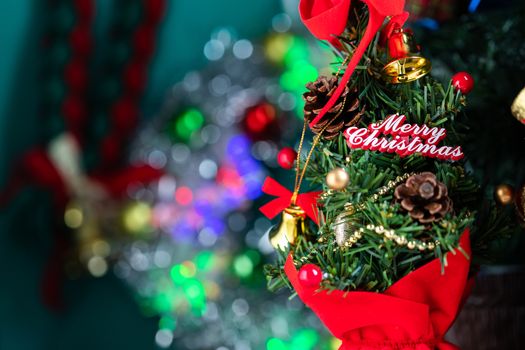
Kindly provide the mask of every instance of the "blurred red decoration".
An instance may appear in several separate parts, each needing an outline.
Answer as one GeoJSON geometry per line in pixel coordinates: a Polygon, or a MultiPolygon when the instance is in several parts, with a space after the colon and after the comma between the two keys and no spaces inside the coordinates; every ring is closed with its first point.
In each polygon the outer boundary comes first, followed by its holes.
{"type": "Polygon", "coordinates": [[[92,43],[90,29],[90,27],[86,25],[79,25],[73,29],[70,35],[70,44],[73,52],[80,56],[84,56],[90,53],[92,43]]]}
{"type": "Polygon", "coordinates": [[[154,48],[155,32],[154,27],[147,25],[143,25],[136,29],[134,36],[134,45],[135,51],[138,56],[142,58],[148,58],[153,52],[154,48]]]}
{"type": "Polygon", "coordinates": [[[77,91],[81,91],[84,90],[87,84],[87,80],[86,63],[81,60],[77,59],[70,62],[66,65],[64,74],[65,76],[65,80],[70,88],[77,91]]]}
{"type": "Polygon", "coordinates": [[[165,7],[165,0],[143,0],[143,2],[146,12],[148,22],[154,23],[158,23],[161,19],[164,13],[165,7]]]}
{"type": "Polygon", "coordinates": [[[247,110],[243,122],[243,126],[247,135],[253,140],[263,140],[277,137],[279,133],[279,127],[277,119],[277,113],[275,107],[269,103],[263,102],[252,107],[247,110]]]}
{"type": "Polygon", "coordinates": [[[123,98],[115,102],[112,109],[111,114],[113,125],[115,130],[120,130],[124,132],[128,132],[130,130],[135,126],[138,119],[138,111],[137,106],[134,101],[128,98],[123,98]]]}
{"type": "Polygon", "coordinates": [[[474,80],[472,76],[468,73],[466,72],[457,72],[452,78],[452,84],[456,90],[459,90],[462,94],[466,94],[470,93],[474,86],[474,80]]]}
{"type": "Polygon", "coordinates": [[[121,150],[121,142],[119,138],[115,135],[109,134],[104,137],[101,143],[101,157],[103,160],[103,164],[109,164],[115,162],[119,157],[121,150]]]}
{"type": "Polygon", "coordinates": [[[306,287],[318,287],[322,280],[322,271],[317,265],[309,263],[311,264],[306,264],[301,267],[299,271],[298,278],[301,284],[306,287]]]}
{"type": "Polygon", "coordinates": [[[78,17],[83,21],[90,22],[93,16],[94,5],[93,2],[95,0],[75,0],[74,3],[78,17]]]}
{"type": "Polygon", "coordinates": [[[85,121],[87,115],[84,102],[78,96],[74,95],[70,95],[63,100],[62,108],[62,112],[66,121],[67,121],[68,126],[75,130],[82,125],[82,122],[85,121]]]}
{"type": "Polygon", "coordinates": [[[278,152],[277,159],[279,165],[283,168],[288,170],[293,168],[293,166],[297,156],[297,153],[293,148],[289,147],[285,147],[278,152]]]}
{"type": "Polygon", "coordinates": [[[125,68],[124,75],[125,84],[127,88],[127,91],[133,94],[137,94],[142,92],[146,82],[146,68],[144,64],[136,62],[132,62],[125,68]]]}

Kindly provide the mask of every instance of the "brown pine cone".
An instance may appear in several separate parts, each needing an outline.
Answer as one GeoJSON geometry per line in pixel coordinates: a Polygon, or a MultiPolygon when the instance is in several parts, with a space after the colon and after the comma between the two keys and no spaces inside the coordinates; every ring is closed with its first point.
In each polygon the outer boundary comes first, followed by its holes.
{"type": "Polygon", "coordinates": [[[404,183],[396,187],[394,195],[404,209],[408,211],[410,216],[415,219],[424,224],[430,223],[439,220],[452,210],[452,202],[448,195],[448,191],[446,185],[438,181],[433,173],[429,172],[423,172],[423,173],[410,176],[404,183]]]}
{"type": "MultiPolygon", "coordinates": [[[[358,98],[357,89],[351,91],[347,86],[335,104],[317,124],[311,127],[312,131],[317,134],[322,131],[325,126],[329,124],[324,131],[322,136],[329,141],[337,137],[340,132],[345,128],[356,124],[364,112],[364,107],[360,109],[360,102],[358,98]]],[[[338,80],[336,76],[329,77],[321,76],[314,82],[307,83],[306,88],[310,91],[304,92],[303,97],[305,102],[304,111],[304,116],[308,124],[316,117],[335,91],[337,87],[338,80]]]]}

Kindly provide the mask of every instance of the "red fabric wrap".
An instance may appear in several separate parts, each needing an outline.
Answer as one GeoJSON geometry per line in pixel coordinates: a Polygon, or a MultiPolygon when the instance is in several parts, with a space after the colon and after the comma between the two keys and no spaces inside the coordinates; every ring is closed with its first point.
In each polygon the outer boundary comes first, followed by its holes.
{"type": "MultiPolygon", "coordinates": [[[[408,17],[408,13],[403,13],[404,0],[363,0],[369,8],[369,21],[364,35],[358,46],[355,50],[342,78],[336,90],[325,105],[314,119],[310,122],[310,126],[317,124],[320,119],[332,108],[340,96],[347,84],[361,58],[377,32],[387,17],[391,17],[402,26],[408,17]]],[[[351,0],[301,0],[299,6],[299,10],[302,20],[305,25],[314,36],[321,40],[329,40],[334,43],[335,37],[341,35],[345,28],[348,16],[351,0]]]]}
{"type": "MultiPolygon", "coordinates": [[[[446,342],[443,337],[456,317],[470,287],[468,280],[470,261],[457,249],[453,252],[447,254],[447,263],[444,274],[441,273],[441,263],[439,259],[435,259],[399,280],[383,293],[365,292],[317,291],[318,287],[308,287],[301,284],[298,278],[298,272],[294,265],[292,254],[288,256],[284,270],[292,285],[303,302],[313,310],[333,335],[342,340],[341,350],[367,350],[376,349],[387,350],[402,349],[431,350],[435,349],[444,350],[459,349],[454,345],[446,342]]],[[[471,252],[470,247],[469,231],[467,228],[460,238],[460,246],[470,256],[471,252]]]]}
{"type": "MultiPolygon", "coordinates": [[[[271,219],[280,213],[285,209],[290,206],[293,193],[280,184],[275,180],[273,178],[267,177],[262,187],[262,191],[267,194],[272,195],[277,197],[259,208],[260,211],[267,217],[271,219]]],[[[299,194],[296,200],[296,205],[302,208],[307,216],[317,224],[319,223],[317,204],[317,199],[321,191],[311,192],[299,194]]]]}

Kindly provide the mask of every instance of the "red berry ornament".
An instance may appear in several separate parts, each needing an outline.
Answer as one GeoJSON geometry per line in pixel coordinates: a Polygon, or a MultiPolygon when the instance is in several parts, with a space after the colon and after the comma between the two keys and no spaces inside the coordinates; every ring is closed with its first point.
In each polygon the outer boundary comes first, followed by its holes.
{"type": "Polygon", "coordinates": [[[295,159],[296,161],[297,153],[293,148],[289,147],[285,147],[278,152],[277,159],[278,163],[282,168],[287,169],[292,169],[295,159]]]}
{"type": "Polygon", "coordinates": [[[459,90],[463,95],[470,93],[474,86],[474,80],[470,74],[466,72],[457,72],[452,78],[452,84],[456,90],[459,90]]]}
{"type": "Polygon", "coordinates": [[[317,265],[309,263],[311,264],[306,264],[301,267],[299,271],[298,277],[301,284],[307,287],[318,287],[322,280],[322,271],[317,265]]]}

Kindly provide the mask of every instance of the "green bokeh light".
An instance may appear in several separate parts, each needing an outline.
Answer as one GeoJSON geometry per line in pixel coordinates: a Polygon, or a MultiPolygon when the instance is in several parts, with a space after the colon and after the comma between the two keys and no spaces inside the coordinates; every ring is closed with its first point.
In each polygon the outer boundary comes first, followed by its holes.
{"type": "Polygon", "coordinates": [[[276,338],[270,338],[267,342],[267,350],[286,350],[287,348],[286,344],[281,340],[276,338]]]}
{"type": "Polygon", "coordinates": [[[183,283],[186,279],[182,270],[187,269],[186,267],[180,264],[175,264],[172,268],[170,272],[170,275],[174,283],[179,285],[183,283]]]}
{"type": "Polygon", "coordinates": [[[290,67],[294,65],[298,61],[307,61],[310,56],[310,51],[306,40],[298,36],[294,36],[292,41],[284,57],[284,61],[286,66],[290,67]]]}
{"type": "Polygon", "coordinates": [[[171,299],[167,294],[161,293],[156,296],[153,301],[153,306],[158,312],[165,313],[170,312],[172,309],[172,303],[171,299]]]}
{"type": "Polygon", "coordinates": [[[283,89],[287,91],[298,91],[303,92],[307,83],[316,79],[318,74],[317,69],[311,64],[305,60],[300,60],[293,63],[291,67],[281,75],[280,84],[283,89]]]}
{"type": "Polygon", "coordinates": [[[233,264],[233,268],[236,275],[242,278],[248,277],[252,274],[254,266],[254,264],[250,257],[244,254],[237,256],[234,260],[233,264]]]}
{"type": "Polygon", "coordinates": [[[191,279],[186,281],[185,285],[183,287],[184,291],[193,311],[195,315],[201,316],[204,312],[206,308],[206,297],[205,290],[203,284],[199,281],[195,279],[191,279]]]}
{"type": "Polygon", "coordinates": [[[207,251],[205,250],[196,255],[194,259],[196,265],[199,271],[209,271],[213,267],[215,259],[213,254],[211,251],[207,251]]]}
{"type": "Polygon", "coordinates": [[[190,108],[185,111],[177,117],[174,126],[175,130],[175,135],[179,138],[184,141],[188,141],[191,137],[194,132],[198,130],[203,126],[205,118],[202,113],[198,110],[194,108],[190,108]]]}
{"type": "Polygon", "coordinates": [[[166,329],[172,331],[176,328],[176,323],[177,325],[176,319],[173,318],[168,315],[164,315],[166,316],[161,317],[159,321],[159,329],[166,329]]]}
{"type": "Polygon", "coordinates": [[[319,340],[319,336],[315,330],[311,329],[302,329],[297,332],[293,337],[291,344],[291,349],[296,350],[310,350],[314,349],[317,344],[319,340]]]}

